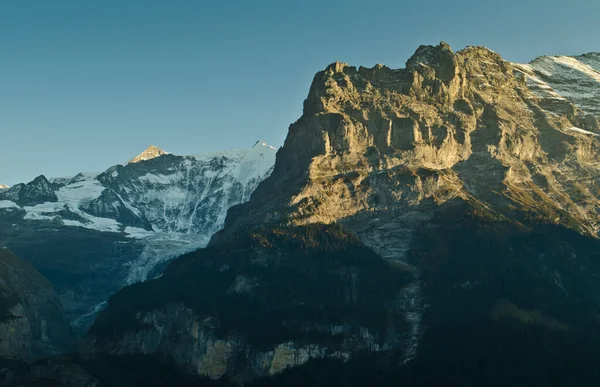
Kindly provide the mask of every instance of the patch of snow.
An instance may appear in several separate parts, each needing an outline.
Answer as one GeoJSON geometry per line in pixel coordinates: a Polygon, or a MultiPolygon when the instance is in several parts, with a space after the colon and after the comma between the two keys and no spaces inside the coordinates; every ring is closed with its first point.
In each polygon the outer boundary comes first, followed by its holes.
{"type": "Polygon", "coordinates": [[[154,232],[139,228],[131,227],[127,226],[124,231],[127,235],[128,238],[139,239],[144,239],[149,237],[155,234],[154,232]]]}
{"type": "Polygon", "coordinates": [[[97,174],[82,175],[82,177],[74,182],[61,188],[56,192],[59,202],[67,205],[71,211],[76,212],[79,208],[81,206],[100,196],[105,187],[98,181],[96,179],[97,174]]]}
{"type": "Polygon", "coordinates": [[[223,172],[235,177],[241,184],[247,184],[250,180],[258,178],[264,175],[274,164],[276,152],[276,148],[259,141],[252,148],[248,149],[214,152],[194,155],[195,160],[207,162],[220,157],[225,157],[226,170],[223,172]]]}
{"type": "Polygon", "coordinates": [[[72,322],[69,324],[73,327],[76,327],[82,324],[88,320],[93,319],[99,311],[100,312],[106,306],[107,302],[105,301],[98,304],[89,312],[83,315],[76,319],[72,322]]]}
{"type": "Polygon", "coordinates": [[[572,128],[567,128],[566,130],[572,131],[588,135],[597,136],[595,137],[600,137],[600,134],[594,133],[580,128],[574,127],[570,127],[572,128]]]}
{"type": "Polygon", "coordinates": [[[533,92],[543,98],[549,98],[569,101],[586,113],[590,113],[600,117],[600,106],[597,102],[600,98],[600,56],[592,54],[587,54],[575,57],[563,56],[547,56],[538,58],[527,64],[515,64],[516,68],[524,74],[526,82],[533,92]]]}
{"type": "Polygon", "coordinates": [[[13,208],[20,209],[22,208],[15,203],[11,201],[7,200],[0,200],[0,209],[13,208]]]}
{"type": "Polygon", "coordinates": [[[129,272],[126,281],[126,285],[151,279],[150,275],[158,265],[182,255],[204,247],[208,244],[210,238],[204,238],[194,235],[179,233],[150,233],[142,240],[145,245],[141,254],[136,260],[129,263],[129,272]]]}
{"type": "Polygon", "coordinates": [[[123,227],[120,223],[113,219],[107,218],[103,218],[87,215],[86,217],[91,223],[83,223],[73,220],[63,219],[62,221],[64,225],[68,226],[77,227],[81,227],[95,230],[103,232],[112,232],[116,233],[121,231],[123,227]]]}
{"type": "Polygon", "coordinates": [[[600,83],[600,72],[589,65],[581,62],[575,58],[566,56],[559,56],[555,57],[551,57],[551,60],[560,65],[567,71],[580,73],[600,83]]]}
{"type": "Polygon", "coordinates": [[[139,180],[154,184],[171,185],[182,179],[183,175],[181,173],[177,173],[168,175],[148,173],[138,178],[139,180]]]}
{"type": "Polygon", "coordinates": [[[86,222],[81,222],[76,220],[62,219],[62,223],[66,226],[81,227],[104,232],[121,232],[123,226],[114,219],[97,217],[86,213],[80,210],[81,206],[99,197],[106,188],[96,179],[97,173],[82,173],[71,179],[69,184],[61,188],[55,192],[59,202],[48,202],[32,206],[27,206],[23,207],[26,212],[24,219],[29,220],[43,220],[50,221],[56,219],[61,211],[67,210],[86,220],[86,222]]]}

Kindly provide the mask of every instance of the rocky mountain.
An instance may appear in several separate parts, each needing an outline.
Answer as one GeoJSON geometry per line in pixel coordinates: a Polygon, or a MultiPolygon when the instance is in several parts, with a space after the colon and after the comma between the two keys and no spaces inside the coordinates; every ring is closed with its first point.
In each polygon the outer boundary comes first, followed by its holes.
{"type": "Polygon", "coordinates": [[[151,145],[143,152],[131,160],[130,159],[130,163],[136,163],[142,161],[153,159],[165,154],[168,154],[165,151],[155,146],[151,145]]]}
{"type": "Polygon", "coordinates": [[[598,118],[593,101],[581,91],[599,89],[596,53],[575,58],[541,58],[528,65],[512,64],[485,47],[468,47],[456,53],[445,42],[437,46],[421,46],[402,69],[353,67],[336,62],[314,76],[301,118],[292,124],[269,177],[259,184],[247,203],[230,208],[223,230],[214,235],[207,248],[183,256],[171,263],[160,278],[131,286],[114,295],[91,329],[88,355],[140,355],[170,358],[185,372],[243,381],[279,374],[287,368],[311,364],[310,359],[346,360],[367,352],[380,354],[367,375],[384,374],[413,385],[497,385],[557,382],[573,367],[580,378],[600,380],[584,357],[600,349],[598,328],[600,257],[598,240],[600,199],[598,118]]]}
{"type": "Polygon", "coordinates": [[[211,235],[222,227],[229,207],[246,201],[258,183],[270,173],[277,150],[259,141],[252,148],[248,149],[187,156],[181,156],[160,152],[151,147],[129,164],[114,166],[102,173],[81,173],[73,177],[48,179],[41,175],[29,183],[16,185],[0,193],[0,246],[7,246],[29,262],[53,283],[74,327],[80,332],[84,331],[110,294],[127,284],[143,280],[159,273],[164,261],[206,245],[211,235]]]}
{"type": "Polygon", "coordinates": [[[52,355],[74,349],[75,336],[64,316],[61,304],[49,281],[42,276],[31,266],[7,250],[0,247],[0,358],[28,360],[52,355]]]}
{"type": "Polygon", "coordinates": [[[22,206],[27,205],[32,205],[41,204],[47,202],[57,202],[58,199],[54,192],[54,188],[51,183],[47,180],[45,176],[41,175],[28,184],[18,184],[8,189],[4,192],[0,194],[0,200],[10,201],[22,206]]]}

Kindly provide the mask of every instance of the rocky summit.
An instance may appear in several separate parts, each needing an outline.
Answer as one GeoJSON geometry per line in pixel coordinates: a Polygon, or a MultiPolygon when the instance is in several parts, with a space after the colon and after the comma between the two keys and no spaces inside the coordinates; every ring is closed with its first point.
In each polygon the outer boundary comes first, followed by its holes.
{"type": "Polygon", "coordinates": [[[137,162],[153,159],[165,154],[168,154],[165,151],[155,146],[151,145],[143,152],[131,160],[130,159],[130,163],[139,163],[137,162]]]}
{"type": "MultiPolygon", "coordinates": [[[[445,42],[435,46],[420,46],[403,69],[354,67],[334,62],[314,77],[301,117],[291,125],[283,147],[278,152],[273,172],[256,188],[248,202],[230,208],[224,229],[214,235],[208,247],[175,260],[158,279],[128,287],[112,297],[90,331],[91,354],[160,356],[171,359],[185,372],[244,382],[298,367],[298,376],[319,369],[325,376],[336,360],[353,364],[344,373],[370,366],[368,375],[386,375],[387,380],[403,380],[410,385],[465,385],[463,375],[512,383],[518,375],[526,385],[530,380],[555,382],[567,365],[549,353],[579,358],[600,348],[597,313],[600,289],[595,278],[600,274],[598,242],[600,193],[597,177],[600,168],[598,118],[593,101],[580,91],[599,89],[596,54],[535,60],[528,65],[512,64],[485,47],[469,47],[455,53],[445,42]],[[520,364],[498,362],[495,353],[502,350],[522,356],[520,364]],[[551,350],[534,355],[536,340],[551,341],[551,350]],[[360,367],[348,360],[366,355],[376,354],[375,366],[368,355],[360,367]]],[[[586,375],[591,371],[580,362],[576,368],[586,375]]]]}
{"type": "Polygon", "coordinates": [[[584,110],[575,92],[557,99],[560,87],[549,97],[530,87],[522,66],[506,62],[497,54],[484,47],[469,47],[456,53],[443,43],[435,47],[423,46],[408,60],[406,69],[393,70],[381,65],[368,69],[336,63],[316,75],[305,103],[303,116],[292,125],[271,177],[259,187],[238,222],[244,224],[272,219],[293,224],[342,221],[348,223],[366,213],[399,209],[405,214],[428,214],[420,208],[431,202],[439,205],[456,198],[482,205],[506,218],[520,220],[522,213],[530,213],[596,236],[598,230],[598,150],[597,119],[584,110]]]}

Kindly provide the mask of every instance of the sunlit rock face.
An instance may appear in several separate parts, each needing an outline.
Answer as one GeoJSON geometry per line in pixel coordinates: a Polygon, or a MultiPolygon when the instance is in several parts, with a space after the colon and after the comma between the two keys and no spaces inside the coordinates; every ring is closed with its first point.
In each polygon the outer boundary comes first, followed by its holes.
{"type": "Polygon", "coordinates": [[[490,50],[482,47],[469,47],[455,54],[446,44],[420,47],[404,69],[392,69],[379,65],[369,69],[336,63],[316,75],[307,98],[303,116],[291,126],[271,177],[261,184],[237,221],[243,224],[273,219],[299,224],[348,220],[363,213],[398,208],[415,209],[429,201],[441,204],[453,198],[477,201],[510,218],[514,208],[534,213],[591,234],[598,232],[599,188],[595,177],[598,171],[598,140],[593,105],[578,97],[568,98],[568,92],[556,86],[564,95],[558,104],[551,103],[532,82],[530,73],[544,71],[550,86],[567,75],[580,77],[576,80],[563,80],[564,88],[571,86],[573,96],[587,94],[576,91],[583,86],[596,91],[597,69],[596,54],[570,59],[552,59],[561,65],[542,67],[548,59],[541,58],[526,66],[509,63],[490,50]]]}
{"type": "Polygon", "coordinates": [[[153,159],[163,155],[168,154],[169,153],[155,146],[151,145],[143,152],[137,156],[130,160],[130,163],[137,163],[141,161],[144,161],[153,159]]]}

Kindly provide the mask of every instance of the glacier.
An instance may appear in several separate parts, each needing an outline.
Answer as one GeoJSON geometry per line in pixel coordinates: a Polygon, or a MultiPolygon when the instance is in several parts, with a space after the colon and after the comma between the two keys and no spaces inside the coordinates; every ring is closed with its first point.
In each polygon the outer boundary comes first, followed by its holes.
{"type": "MultiPolygon", "coordinates": [[[[85,270],[76,276],[79,282],[65,288],[62,278],[70,273],[71,268],[63,268],[63,264],[43,263],[50,266],[50,281],[57,277],[65,294],[61,294],[67,309],[74,308],[71,318],[75,330],[84,331],[97,312],[102,309],[108,296],[119,289],[113,284],[107,285],[105,280],[98,281],[98,276],[116,276],[111,282],[119,282],[121,287],[157,276],[169,260],[207,245],[212,235],[223,227],[228,208],[246,202],[260,182],[271,174],[277,149],[259,141],[252,148],[181,156],[150,147],[131,162],[113,166],[102,172],[84,172],[72,177],[46,178],[42,176],[27,184],[16,185],[12,189],[0,191],[0,245],[15,245],[15,238],[39,235],[36,226],[58,231],[43,236],[50,239],[39,246],[51,245],[61,238],[60,233],[85,229],[93,240],[106,240],[108,244],[112,244],[102,262],[87,262],[88,257],[75,254],[86,265],[85,270]],[[121,253],[125,244],[138,252],[131,256],[121,253]]],[[[65,242],[64,248],[75,251],[69,244],[74,242],[65,242]]],[[[29,254],[25,251],[21,254],[27,259],[29,254]]],[[[54,255],[65,255],[58,251],[54,255]]]]}

